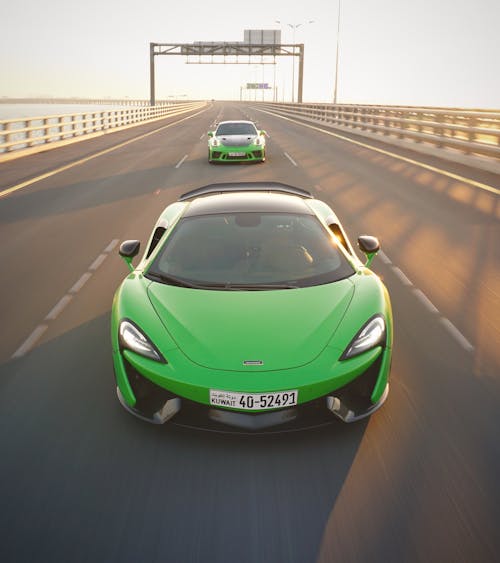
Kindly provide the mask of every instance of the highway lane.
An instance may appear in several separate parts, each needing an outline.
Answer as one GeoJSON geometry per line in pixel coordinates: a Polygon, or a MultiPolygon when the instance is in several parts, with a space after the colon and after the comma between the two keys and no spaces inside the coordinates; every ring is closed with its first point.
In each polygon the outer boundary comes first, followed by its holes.
{"type": "MultiPolygon", "coordinates": [[[[0,199],[1,244],[0,309],[9,329],[2,331],[0,381],[1,517],[0,561],[494,561],[498,547],[500,449],[496,421],[499,403],[498,302],[499,288],[498,203],[476,205],[481,196],[465,197],[467,188],[384,156],[237,104],[215,104],[198,116],[0,199]],[[393,301],[396,327],[393,375],[388,403],[368,422],[347,426],[336,422],[325,428],[293,434],[259,437],[223,436],[169,426],[159,428],[140,423],[122,411],[114,396],[109,345],[109,312],[113,291],[127,272],[111,243],[130,237],[145,241],[160,210],[184,191],[213,181],[277,180],[309,188],[336,207],[353,240],[362,231],[381,236],[384,252],[373,265],[388,285],[393,301]],[[255,117],[270,135],[268,162],[259,166],[209,166],[206,162],[206,132],[215,119],[247,116],[255,117]],[[25,355],[12,360],[12,355],[41,324],[48,327],[25,355]]],[[[49,167],[42,154],[23,164],[17,160],[0,170],[9,185],[49,167]]],[[[81,142],[53,161],[74,161],[92,151],[81,142]]],[[[483,173],[460,169],[480,181],[483,173]]]]}

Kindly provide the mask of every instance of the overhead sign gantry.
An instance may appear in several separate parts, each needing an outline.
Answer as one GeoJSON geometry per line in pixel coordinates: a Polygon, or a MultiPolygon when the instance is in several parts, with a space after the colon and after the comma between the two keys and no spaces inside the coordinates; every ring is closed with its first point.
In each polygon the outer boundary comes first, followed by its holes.
{"type": "Polygon", "coordinates": [[[274,64],[277,56],[299,57],[298,90],[297,101],[302,103],[304,59],[304,44],[281,44],[281,30],[245,30],[245,42],[205,42],[183,43],[150,43],[150,105],[155,106],[155,67],[154,60],[156,56],[164,55],[169,56],[186,56],[188,64],[255,64],[255,58],[260,57],[259,64],[274,64]],[[265,61],[263,57],[271,57],[274,59],[269,62],[265,61]]]}

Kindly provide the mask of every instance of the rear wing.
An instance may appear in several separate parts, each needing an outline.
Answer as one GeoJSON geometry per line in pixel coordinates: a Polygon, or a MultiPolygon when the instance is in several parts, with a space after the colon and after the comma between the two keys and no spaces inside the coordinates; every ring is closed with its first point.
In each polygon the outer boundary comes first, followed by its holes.
{"type": "Polygon", "coordinates": [[[263,192],[282,193],[294,195],[304,198],[313,198],[312,194],[306,190],[278,182],[233,182],[231,183],[224,183],[212,184],[204,186],[188,192],[180,196],[178,201],[184,201],[206,195],[227,193],[236,192],[263,192]]]}

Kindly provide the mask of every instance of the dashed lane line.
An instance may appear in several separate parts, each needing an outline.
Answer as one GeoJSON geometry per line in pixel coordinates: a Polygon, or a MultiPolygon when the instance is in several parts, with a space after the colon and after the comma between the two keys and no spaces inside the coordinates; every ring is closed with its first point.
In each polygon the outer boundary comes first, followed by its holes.
{"type": "Polygon", "coordinates": [[[47,315],[45,318],[46,321],[55,320],[59,315],[62,311],[69,303],[73,299],[73,295],[67,294],[60,299],[60,300],[47,315]]]}
{"type": "Polygon", "coordinates": [[[12,356],[13,359],[19,358],[26,354],[35,344],[39,340],[43,334],[48,328],[48,325],[38,325],[35,329],[22,345],[18,349],[12,356]]]}
{"type": "Polygon", "coordinates": [[[179,161],[175,167],[177,169],[181,166],[188,157],[187,153],[186,155],[184,155],[182,159],[179,161]]]}
{"type": "Polygon", "coordinates": [[[448,318],[442,317],[440,321],[448,330],[459,343],[462,347],[466,349],[467,351],[472,352],[474,348],[472,345],[463,335],[451,322],[448,318]]]}
{"type": "Polygon", "coordinates": [[[439,314],[439,311],[435,306],[420,289],[414,288],[413,292],[417,298],[431,313],[435,314],[439,314]]]}
{"type": "Polygon", "coordinates": [[[394,266],[392,268],[394,273],[400,280],[404,285],[410,287],[414,285],[412,283],[408,278],[398,267],[394,266]]]}
{"type": "Polygon", "coordinates": [[[119,241],[118,239],[113,239],[109,244],[104,250],[104,253],[108,253],[112,251],[117,245],[119,241]]]}
{"type": "Polygon", "coordinates": [[[409,278],[404,273],[401,269],[394,265],[388,256],[381,251],[379,255],[383,262],[389,266],[389,267],[399,280],[408,288],[412,288],[412,292],[419,301],[430,313],[439,317],[440,322],[448,331],[453,337],[466,351],[470,352],[474,351],[474,347],[460,331],[455,326],[451,321],[443,316],[438,309],[420,289],[416,288],[409,278]]]}
{"type": "Polygon", "coordinates": [[[101,253],[91,265],[89,268],[89,271],[95,272],[107,257],[107,254],[101,253]]]}
{"type": "Polygon", "coordinates": [[[378,255],[382,261],[384,263],[388,265],[392,264],[392,262],[391,261],[383,251],[380,251],[378,255]]]}
{"type": "Polygon", "coordinates": [[[285,157],[295,166],[297,167],[298,165],[292,157],[286,152],[284,152],[285,157]]]}
{"type": "Polygon", "coordinates": [[[69,291],[68,293],[72,294],[76,293],[82,289],[82,288],[88,280],[92,277],[92,273],[88,272],[85,272],[81,277],[74,285],[69,291]]]}
{"type": "Polygon", "coordinates": [[[22,357],[34,347],[48,328],[47,322],[54,321],[62,312],[75,296],[92,276],[93,274],[109,255],[112,250],[118,245],[118,239],[113,239],[106,247],[103,251],[92,263],[88,269],[61,299],[57,303],[44,318],[44,323],[37,326],[27,339],[23,343],[12,355],[12,359],[16,359],[22,357]]]}

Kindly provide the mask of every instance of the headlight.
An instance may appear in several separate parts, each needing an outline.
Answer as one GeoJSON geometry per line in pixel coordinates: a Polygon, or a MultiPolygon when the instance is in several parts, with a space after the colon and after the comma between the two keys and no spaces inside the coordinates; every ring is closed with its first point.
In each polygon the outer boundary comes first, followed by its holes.
{"type": "Polygon", "coordinates": [[[261,138],[259,137],[258,137],[254,140],[254,144],[257,145],[262,145],[263,143],[261,138]]]}
{"type": "Polygon", "coordinates": [[[211,141],[212,146],[219,146],[220,144],[219,140],[215,138],[214,137],[211,141]]]}
{"type": "Polygon", "coordinates": [[[386,330],[384,318],[378,315],[369,320],[356,335],[340,358],[340,360],[344,360],[353,357],[377,346],[381,345],[385,342],[386,334],[386,330]]]}
{"type": "Polygon", "coordinates": [[[167,362],[149,339],[143,334],[135,324],[128,320],[122,320],[119,329],[119,336],[120,342],[123,347],[133,351],[140,355],[144,356],[163,363],[167,362]]]}

